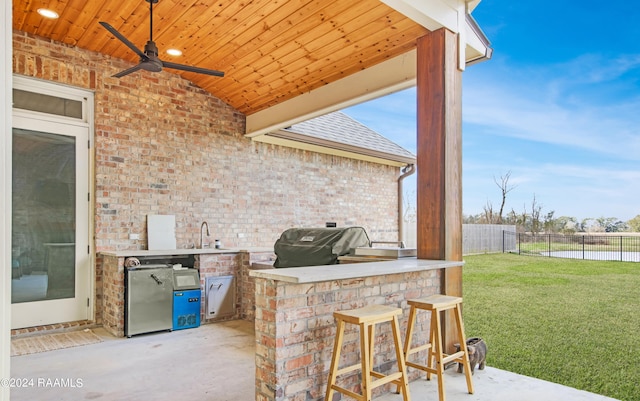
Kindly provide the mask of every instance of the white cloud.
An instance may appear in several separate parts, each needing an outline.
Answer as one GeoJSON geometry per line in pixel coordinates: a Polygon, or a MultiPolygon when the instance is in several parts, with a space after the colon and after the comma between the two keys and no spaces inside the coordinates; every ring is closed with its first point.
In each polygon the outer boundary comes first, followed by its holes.
{"type": "Polygon", "coordinates": [[[610,85],[613,80],[627,74],[637,73],[640,65],[640,56],[629,56],[607,61],[591,56],[586,56],[560,66],[544,67],[515,70],[500,64],[475,76],[470,68],[464,87],[463,120],[467,123],[473,124],[487,134],[524,139],[537,142],[574,147],[634,160],[640,160],[640,98],[637,94],[636,79],[630,78],[627,82],[617,81],[610,85]],[[621,93],[612,92],[612,87],[621,93]]]}
{"type": "MultiPolygon", "coordinates": [[[[534,194],[544,213],[554,210],[556,216],[566,215],[580,219],[590,217],[616,217],[626,221],[640,213],[637,201],[640,197],[640,171],[637,167],[640,156],[640,54],[608,58],[596,55],[586,55],[561,64],[509,67],[496,59],[470,68],[464,73],[463,136],[465,147],[463,158],[463,206],[465,214],[479,214],[488,201],[498,208],[500,201],[500,190],[493,180],[512,170],[510,183],[516,187],[508,195],[506,209],[519,211],[530,207],[534,194]]],[[[404,147],[415,152],[416,140],[415,88],[347,109],[348,114],[404,147]]],[[[407,182],[408,191],[415,191],[415,184],[407,182]]]]}
{"type": "Polygon", "coordinates": [[[564,74],[560,74],[561,78],[578,84],[595,84],[612,82],[621,78],[626,74],[640,68],[640,55],[619,55],[611,58],[596,54],[586,54],[574,59],[560,65],[559,72],[566,71],[564,74]]]}

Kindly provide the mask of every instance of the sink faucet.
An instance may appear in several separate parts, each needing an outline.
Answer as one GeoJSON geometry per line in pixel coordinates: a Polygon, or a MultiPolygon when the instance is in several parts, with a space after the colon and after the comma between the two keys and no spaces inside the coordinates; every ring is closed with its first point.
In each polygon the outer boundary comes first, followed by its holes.
{"type": "Polygon", "coordinates": [[[209,227],[207,222],[205,221],[203,221],[202,225],[201,223],[200,234],[200,247],[201,249],[209,246],[208,245],[207,243],[205,246],[204,241],[203,233],[202,229],[206,226],[206,235],[209,236],[210,236],[209,227]]]}

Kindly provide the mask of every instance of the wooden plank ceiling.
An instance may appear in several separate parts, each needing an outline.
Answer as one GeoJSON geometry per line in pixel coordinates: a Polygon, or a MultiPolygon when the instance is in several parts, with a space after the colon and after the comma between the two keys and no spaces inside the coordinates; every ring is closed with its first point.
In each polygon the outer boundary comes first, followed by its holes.
{"type": "MultiPolygon", "coordinates": [[[[248,115],[340,79],[415,48],[417,38],[427,33],[426,29],[377,0],[171,0],[161,0],[153,6],[153,38],[159,49],[159,57],[166,61],[225,71],[223,78],[172,70],[248,115]],[[169,47],[183,50],[183,55],[175,58],[164,53],[169,47]]],[[[13,0],[13,28],[22,31],[126,60],[135,65],[139,57],[100,25],[99,21],[107,22],[142,50],[149,37],[149,2],[142,0],[13,0]],[[53,20],[44,19],[36,11],[40,8],[49,8],[59,13],[60,18],[53,20]]],[[[144,71],[121,78],[131,80],[144,71]]]]}

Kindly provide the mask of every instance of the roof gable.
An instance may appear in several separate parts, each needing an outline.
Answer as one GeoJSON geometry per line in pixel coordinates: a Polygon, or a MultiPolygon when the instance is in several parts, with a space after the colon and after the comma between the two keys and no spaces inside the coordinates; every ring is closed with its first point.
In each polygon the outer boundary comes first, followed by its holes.
{"type": "MultiPolygon", "coordinates": [[[[288,141],[288,143],[279,143],[286,146],[299,147],[295,144],[302,144],[311,145],[325,149],[325,153],[335,153],[330,150],[346,152],[350,154],[340,154],[347,157],[367,156],[376,159],[371,161],[388,164],[398,165],[415,164],[416,156],[409,151],[375,131],[371,129],[342,112],[332,112],[285,128],[276,132],[270,133],[265,136],[288,141]]],[[[309,149],[311,150],[322,151],[317,149],[309,149]]]]}

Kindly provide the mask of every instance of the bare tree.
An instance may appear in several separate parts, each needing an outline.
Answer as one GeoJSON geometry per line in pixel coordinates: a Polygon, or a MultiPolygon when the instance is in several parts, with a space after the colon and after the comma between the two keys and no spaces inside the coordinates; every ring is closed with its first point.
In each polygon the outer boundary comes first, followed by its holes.
{"type": "Polygon", "coordinates": [[[519,221],[523,231],[525,232],[527,231],[527,227],[528,215],[526,209],[526,205],[527,204],[523,205],[523,210],[521,215],[519,215],[519,217],[518,221],[519,221]]]}
{"type": "Polygon", "coordinates": [[[541,223],[540,218],[541,211],[542,209],[542,205],[538,205],[536,199],[535,195],[534,193],[531,208],[531,218],[532,226],[531,228],[534,235],[538,233],[540,230],[541,223]]]}
{"type": "Polygon", "coordinates": [[[509,180],[511,175],[511,171],[509,171],[500,177],[500,182],[494,177],[494,181],[501,191],[502,197],[501,205],[498,213],[497,220],[497,224],[502,224],[504,207],[505,207],[507,194],[513,190],[517,186],[513,185],[509,186],[509,180]]]}
{"type": "Polygon", "coordinates": [[[486,224],[493,224],[494,222],[494,213],[492,203],[488,200],[483,208],[483,212],[484,222],[486,224]]]}
{"type": "Polygon", "coordinates": [[[506,224],[517,225],[519,225],[520,218],[513,208],[512,208],[510,212],[508,212],[505,218],[506,224]]]}
{"type": "Polygon", "coordinates": [[[555,233],[559,231],[559,227],[557,227],[558,222],[554,217],[555,211],[549,211],[544,217],[543,226],[545,233],[555,233]]]}
{"type": "Polygon", "coordinates": [[[405,192],[403,199],[403,205],[404,203],[403,212],[403,218],[405,222],[415,223],[417,220],[417,212],[415,204],[416,192],[415,190],[409,192],[405,192]]]}

